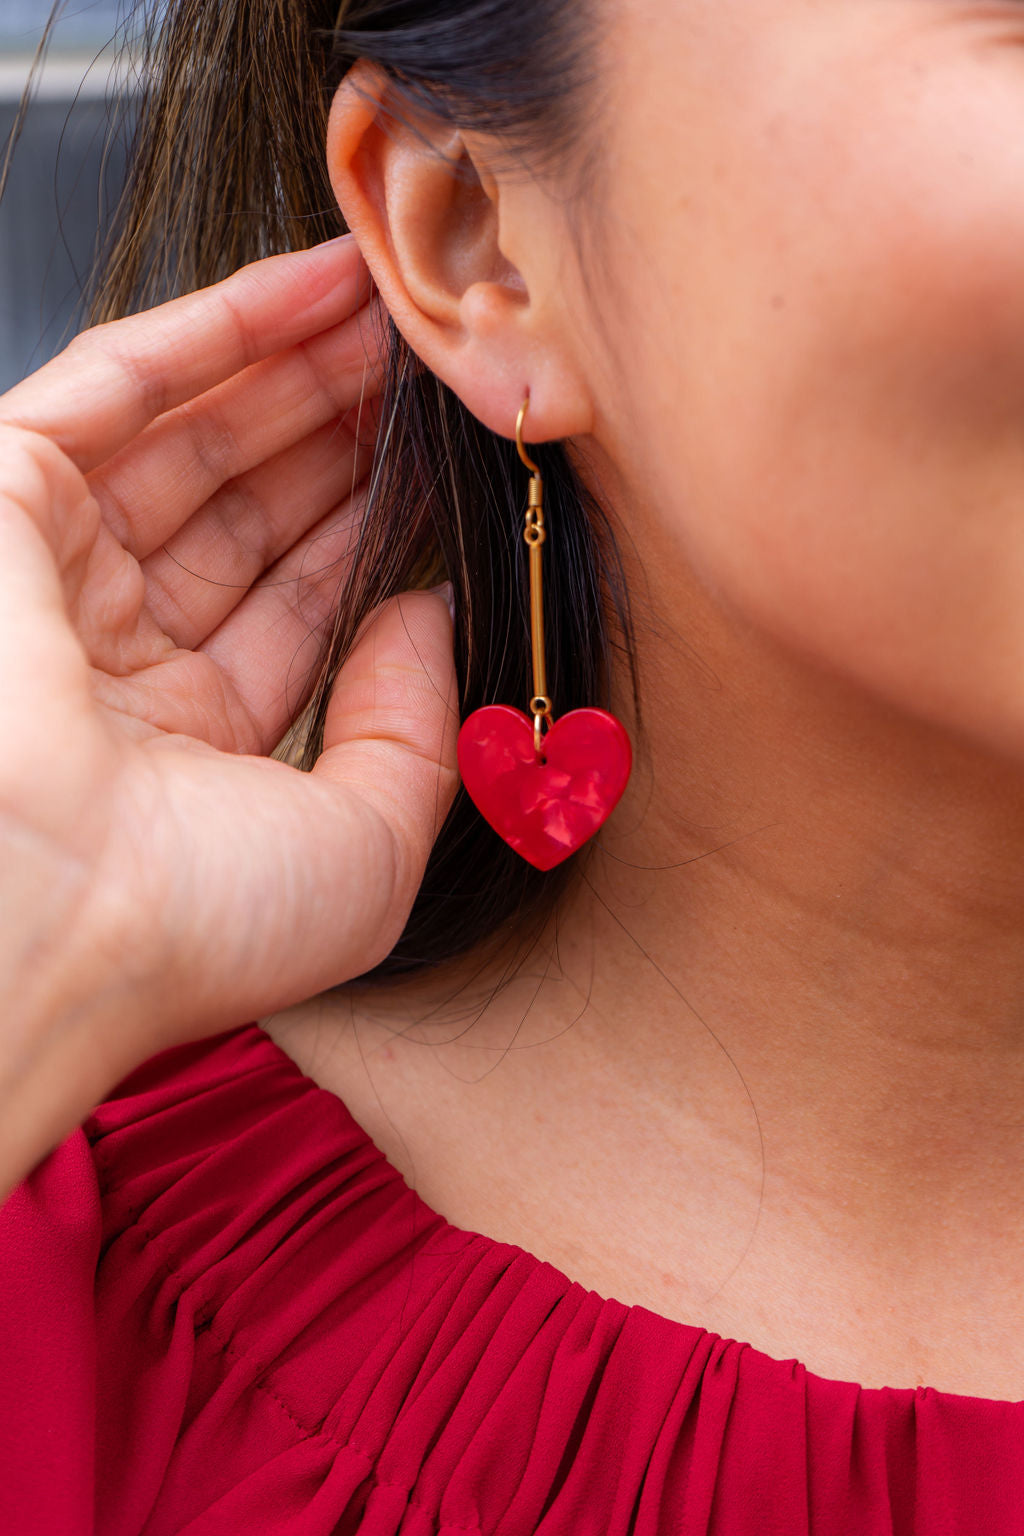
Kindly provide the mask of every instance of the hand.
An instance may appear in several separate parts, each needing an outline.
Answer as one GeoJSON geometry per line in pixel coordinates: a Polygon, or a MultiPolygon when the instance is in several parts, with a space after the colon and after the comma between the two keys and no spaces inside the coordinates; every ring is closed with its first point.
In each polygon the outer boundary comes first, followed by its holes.
{"type": "Polygon", "coordinates": [[[360,509],[358,489],[370,456],[355,435],[361,392],[378,388],[366,361],[368,275],[351,240],[257,262],[210,289],[91,331],[0,400],[0,1200],[126,1075],[156,1051],[262,1017],[371,968],[399,938],[456,785],[457,702],[449,615],[443,595],[406,592],[372,614],[332,693],[322,757],[308,774],[268,757],[309,694],[295,679],[297,658],[316,661],[312,631],[335,607],[360,509]]]}

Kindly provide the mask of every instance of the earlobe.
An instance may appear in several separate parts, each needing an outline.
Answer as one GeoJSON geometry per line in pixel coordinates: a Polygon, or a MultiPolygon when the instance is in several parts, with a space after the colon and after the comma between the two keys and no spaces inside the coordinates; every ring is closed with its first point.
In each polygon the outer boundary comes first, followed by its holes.
{"type": "Polygon", "coordinates": [[[533,440],[567,436],[584,429],[563,380],[558,338],[543,323],[537,292],[546,286],[541,243],[532,243],[539,255],[534,273],[519,270],[502,251],[503,226],[520,216],[479,152],[452,124],[428,116],[393,98],[387,77],[373,65],[357,64],[339,88],[331,109],[327,142],[328,168],[340,207],[361,248],[383,302],[411,348],[491,430],[510,436],[525,392],[530,392],[533,440]]]}

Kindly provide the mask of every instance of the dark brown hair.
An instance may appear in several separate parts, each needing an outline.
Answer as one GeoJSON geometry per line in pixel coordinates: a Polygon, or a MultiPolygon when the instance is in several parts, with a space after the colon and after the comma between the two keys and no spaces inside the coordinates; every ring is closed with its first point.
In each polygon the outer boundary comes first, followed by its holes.
{"type": "MultiPolygon", "coordinates": [[[[142,86],[133,106],[128,180],[89,311],[91,321],[110,319],[218,280],[249,260],[326,240],[344,230],[326,171],[324,145],[330,98],[348,68],[361,57],[387,71],[396,102],[496,137],[534,174],[556,174],[568,196],[580,195],[594,158],[593,42],[587,7],[558,0],[516,0],[513,25],[506,0],[349,0],[233,0],[143,0],[129,20],[142,86]]],[[[525,705],[530,689],[529,601],[522,530],[526,478],[512,442],[485,429],[446,386],[417,362],[393,324],[384,319],[386,367],[376,455],[353,557],[311,676],[312,693],[281,755],[306,769],[317,760],[331,686],[365,614],[391,594],[452,579],[456,606],[455,654],[462,716],[490,701],[525,705]]],[[[629,729],[640,729],[639,691],[628,599],[612,528],[561,444],[533,448],[544,476],[550,535],[545,547],[545,615],[549,688],[559,715],[584,704],[609,706],[612,654],[620,650],[630,670],[635,713],[629,729]]],[[[362,981],[379,981],[438,965],[490,938],[512,937],[545,922],[587,851],[544,874],[527,864],[490,829],[461,788],[434,848],[406,928],[392,953],[362,981]]]]}

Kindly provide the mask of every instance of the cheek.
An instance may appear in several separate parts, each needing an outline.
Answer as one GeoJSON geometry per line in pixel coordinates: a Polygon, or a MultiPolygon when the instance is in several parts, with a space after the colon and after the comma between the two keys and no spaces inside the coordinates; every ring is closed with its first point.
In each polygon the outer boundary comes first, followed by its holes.
{"type": "Polygon", "coordinates": [[[715,175],[660,222],[649,248],[665,309],[656,347],[646,337],[634,351],[633,394],[646,387],[644,410],[634,414],[655,497],[670,512],[686,559],[716,601],[792,651],[843,674],[899,707],[1024,758],[1024,258],[1024,49],[971,52],[951,35],[944,39],[943,68],[896,66],[821,92],[821,75],[784,83],[786,105],[769,93],[756,110],[716,128],[715,175]]]}

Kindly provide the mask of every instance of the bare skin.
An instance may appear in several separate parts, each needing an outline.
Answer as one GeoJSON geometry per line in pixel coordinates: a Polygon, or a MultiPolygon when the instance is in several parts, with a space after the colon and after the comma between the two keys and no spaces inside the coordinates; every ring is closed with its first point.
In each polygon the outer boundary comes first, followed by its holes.
{"type": "Polygon", "coordinates": [[[129,1068],[166,1045],[258,1017],[291,1056],[345,1102],[434,1207],[458,1224],[522,1244],[598,1290],[709,1327],[835,1378],[1017,1399],[1024,1395],[1022,982],[1024,763],[1024,288],[1020,283],[1024,8],[1010,0],[607,0],[600,186],[589,209],[505,163],[489,143],[436,130],[441,156],[378,120],[372,75],[338,91],[326,151],[338,198],[385,302],[419,355],[489,426],[508,435],[528,390],[531,439],[566,439],[620,527],[636,612],[647,727],[634,780],[580,885],[520,979],[488,1004],[503,969],[489,957],[373,999],[354,987],[308,1002],[374,965],[400,932],[454,781],[449,624],[440,599],[418,595],[382,614],[345,670],[318,773],[298,776],[266,756],[295,708],[282,683],[309,622],[297,582],[310,547],[342,577],[360,453],[325,451],[364,390],[352,248],[263,263],[194,301],[91,336],[0,402],[3,881],[0,1196],[24,1175],[129,1068]],[[373,701],[392,686],[401,729],[381,737],[373,701]],[[185,578],[196,553],[229,584],[185,578]]]}
{"type": "MultiPolygon", "coordinates": [[[[1010,1399],[1024,1397],[1024,1027],[1024,298],[1019,257],[1024,230],[1024,9],[986,0],[729,0],[664,7],[638,0],[610,8],[615,65],[608,68],[601,262],[580,263],[565,201],[503,167],[485,142],[463,144],[479,183],[452,185],[466,239],[456,262],[440,234],[445,170],[410,137],[380,133],[364,96],[338,94],[328,149],[336,190],[386,302],[416,349],[488,423],[509,432],[527,383],[533,438],[570,437],[621,528],[637,612],[648,738],[630,789],[535,972],[491,1005],[457,1045],[451,1018],[394,1032],[455,992],[457,974],[391,997],[338,996],[265,1022],[281,1046],[345,1102],[430,1203],[457,1224],[520,1243],[599,1291],[735,1337],[833,1378],[1010,1399]]],[[[481,1002],[501,972],[492,964],[477,981],[481,1002]]],[[[460,1029],[476,1015],[464,993],[460,1029]]]]}

